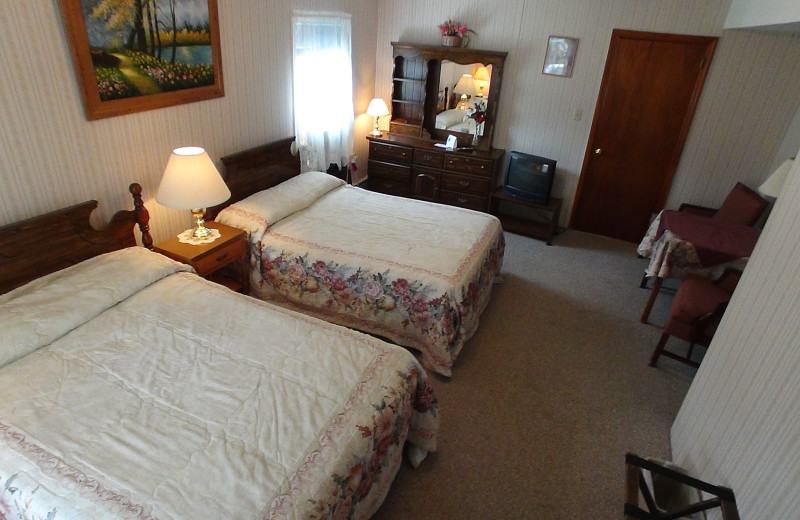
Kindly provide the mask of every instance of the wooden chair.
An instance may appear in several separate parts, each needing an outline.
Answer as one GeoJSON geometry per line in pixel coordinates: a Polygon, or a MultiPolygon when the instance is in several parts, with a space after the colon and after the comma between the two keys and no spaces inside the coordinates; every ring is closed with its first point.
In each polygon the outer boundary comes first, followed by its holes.
{"type": "Polygon", "coordinates": [[[729,268],[714,282],[698,276],[691,276],[681,282],[671,306],[664,331],[649,361],[649,366],[654,367],[662,354],[694,367],[699,367],[699,363],[692,360],[691,355],[695,344],[708,347],[730,299],[741,276],[741,271],[729,268]],[[689,342],[690,346],[686,356],[664,350],[670,336],[675,336],[689,342]]]}
{"type": "Polygon", "coordinates": [[[624,516],[625,520],[665,520],[685,518],[696,513],[719,508],[722,520],[739,520],[739,515],[733,491],[729,488],[715,485],[692,477],[672,467],[628,453],[625,460],[626,466],[624,516]],[[661,497],[654,483],[658,479],[661,483],[661,488],[666,489],[668,497],[661,497]],[[700,491],[710,497],[705,499],[700,498],[700,491]],[[645,472],[649,472],[651,483],[645,476],[645,472]],[[639,507],[642,500],[647,510],[639,507]]]}

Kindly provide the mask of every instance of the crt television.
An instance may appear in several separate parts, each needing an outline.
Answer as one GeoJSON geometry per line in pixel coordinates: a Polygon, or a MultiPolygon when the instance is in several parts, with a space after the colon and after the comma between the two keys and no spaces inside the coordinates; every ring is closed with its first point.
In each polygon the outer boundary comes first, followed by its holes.
{"type": "Polygon", "coordinates": [[[556,166],[555,160],[545,158],[516,151],[511,151],[504,184],[504,191],[513,197],[523,200],[543,205],[548,204],[556,166]]]}

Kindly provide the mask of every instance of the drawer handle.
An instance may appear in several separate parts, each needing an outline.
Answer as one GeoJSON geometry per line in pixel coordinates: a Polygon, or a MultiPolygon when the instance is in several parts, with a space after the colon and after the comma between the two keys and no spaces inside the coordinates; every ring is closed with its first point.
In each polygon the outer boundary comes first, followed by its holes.
{"type": "Polygon", "coordinates": [[[467,202],[467,199],[460,197],[456,200],[458,200],[458,202],[463,204],[467,202]]]}
{"type": "Polygon", "coordinates": [[[471,184],[467,181],[461,180],[463,181],[459,181],[460,186],[465,187],[466,187],[470,185],[471,184]]]}
{"type": "Polygon", "coordinates": [[[401,155],[404,159],[407,155],[407,153],[406,152],[402,152],[401,155]]]}
{"type": "Polygon", "coordinates": [[[228,257],[228,253],[225,253],[216,258],[216,262],[221,262],[227,258],[228,257]]]}
{"type": "Polygon", "coordinates": [[[423,158],[425,159],[423,160],[429,161],[433,158],[432,157],[430,154],[426,154],[423,158]]]}
{"type": "Polygon", "coordinates": [[[485,165],[481,165],[480,169],[481,167],[481,169],[485,169],[485,165]]]}

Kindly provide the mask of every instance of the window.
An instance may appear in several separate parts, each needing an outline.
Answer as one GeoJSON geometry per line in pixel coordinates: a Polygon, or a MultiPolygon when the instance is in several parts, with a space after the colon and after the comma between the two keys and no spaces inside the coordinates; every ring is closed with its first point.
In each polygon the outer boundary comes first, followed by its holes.
{"type": "Polygon", "coordinates": [[[351,20],[349,15],[337,13],[295,13],[293,17],[294,57],[293,83],[295,122],[295,128],[303,171],[315,170],[326,171],[332,163],[341,166],[348,165],[353,143],[354,112],[352,98],[351,20]]]}

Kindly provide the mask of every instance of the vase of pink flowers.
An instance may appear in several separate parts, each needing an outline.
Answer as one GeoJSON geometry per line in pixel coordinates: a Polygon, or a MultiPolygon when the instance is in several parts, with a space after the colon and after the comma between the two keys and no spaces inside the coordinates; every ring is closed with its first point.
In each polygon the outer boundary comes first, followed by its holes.
{"type": "Polygon", "coordinates": [[[477,34],[465,25],[448,19],[448,20],[438,26],[441,34],[441,41],[443,46],[456,47],[467,46],[469,42],[469,37],[468,33],[477,34]]]}

